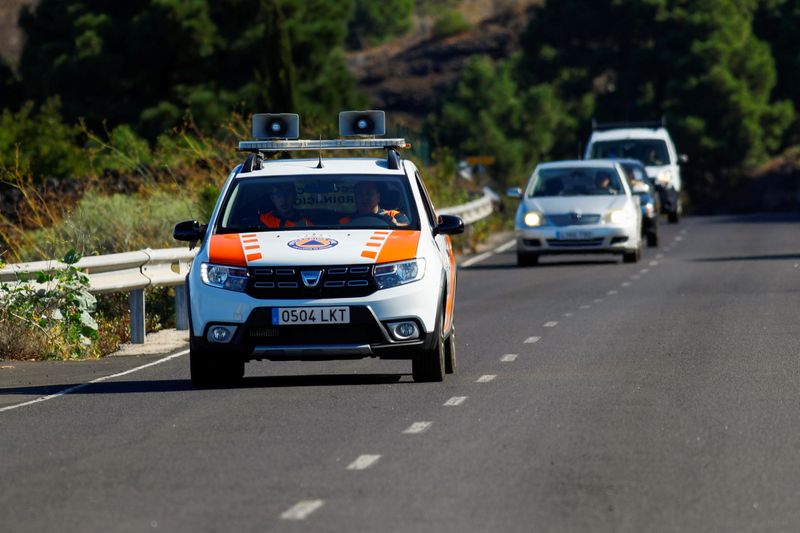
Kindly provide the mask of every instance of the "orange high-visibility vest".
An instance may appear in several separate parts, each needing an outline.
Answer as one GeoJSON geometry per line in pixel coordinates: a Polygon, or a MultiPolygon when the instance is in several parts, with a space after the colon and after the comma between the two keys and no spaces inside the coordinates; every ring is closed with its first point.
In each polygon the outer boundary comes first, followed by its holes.
{"type": "Polygon", "coordinates": [[[271,212],[260,214],[259,218],[263,225],[272,228],[306,226],[313,226],[311,220],[305,217],[301,217],[296,220],[283,219],[271,212]]]}

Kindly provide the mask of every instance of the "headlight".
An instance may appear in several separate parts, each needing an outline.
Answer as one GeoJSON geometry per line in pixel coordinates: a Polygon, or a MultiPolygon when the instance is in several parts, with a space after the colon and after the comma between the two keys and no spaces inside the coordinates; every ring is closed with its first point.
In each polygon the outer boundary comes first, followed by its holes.
{"type": "Polygon", "coordinates": [[[375,281],[379,289],[389,288],[419,280],[424,276],[425,266],[425,259],[419,258],[417,259],[394,263],[376,265],[373,272],[375,281]]]}
{"type": "Polygon", "coordinates": [[[533,227],[542,226],[544,218],[542,214],[537,212],[529,212],[524,215],[524,223],[529,227],[533,227]]]}
{"type": "Polygon", "coordinates": [[[247,286],[248,276],[248,272],[246,268],[201,263],[201,278],[204,283],[211,286],[239,292],[243,292],[247,286]]]}
{"type": "Polygon", "coordinates": [[[672,180],[672,175],[670,170],[662,170],[656,178],[656,183],[660,185],[669,185],[672,180]]]}
{"type": "Polygon", "coordinates": [[[607,212],[605,218],[607,223],[622,225],[626,224],[630,221],[631,217],[629,212],[625,210],[614,210],[607,212]]]}

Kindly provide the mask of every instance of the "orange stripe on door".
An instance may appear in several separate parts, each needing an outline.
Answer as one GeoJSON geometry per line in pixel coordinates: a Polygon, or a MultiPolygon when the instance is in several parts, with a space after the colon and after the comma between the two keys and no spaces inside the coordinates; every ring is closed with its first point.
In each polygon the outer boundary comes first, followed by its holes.
{"type": "Polygon", "coordinates": [[[392,232],[378,255],[376,263],[384,263],[398,261],[415,258],[417,254],[417,250],[421,232],[412,230],[398,230],[392,232]]]}
{"type": "Polygon", "coordinates": [[[233,266],[246,266],[245,256],[239,234],[226,234],[222,235],[212,235],[209,245],[209,258],[211,262],[221,264],[233,266]]]}

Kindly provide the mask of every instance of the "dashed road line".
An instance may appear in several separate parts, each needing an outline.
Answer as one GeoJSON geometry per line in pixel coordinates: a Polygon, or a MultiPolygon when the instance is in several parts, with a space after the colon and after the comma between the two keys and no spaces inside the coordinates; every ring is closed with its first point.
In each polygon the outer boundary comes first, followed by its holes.
{"type": "Polygon", "coordinates": [[[673,239],[676,241],[682,241],[683,239],[683,237],[679,236],[677,236],[673,239]]]}
{"type": "Polygon", "coordinates": [[[632,285],[632,283],[630,282],[622,282],[620,285],[623,287],[628,287],[632,285]]]}
{"type": "Polygon", "coordinates": [[[563,314],[564,317],[572,317],[573,315],[573,313],[569,312],[563,314]]]}
{"type": "Polygon", "coordinates": [[[603,298],[597,298],[599,299],[595,299],[594,298],[593,303],[601,303],[603,300],[603,298]]]}
{"type": "Polygon", "coordinates": [[[644,268],[640,270],[641,275],[642,274],[646,274],[651,271],[647,268],[644,268]]]}
{"type": "Polygon", "coordinates": [[[591,307],[591,305],[583,305],[579,307],[581,308],[579,309],[590,309],[591,307]]]}
{"type": "Polygon", "coordinates": [[[465,396],[457,396],[449,399],[442,405],[445,406],[458,406],[464,403],[464,401],[468,398],[465,396]]]}
{"type": "Polygon", "coordinates": [[[609,290],[607,293],[609,296],[618,294],[618,291],[614,290],[609,290]]]}
{"type": "Polygon", "coordinates": [[[650,261],[649,265],[652,266],[656,266],[660,263],[657,261],[650,261]]]}
{"type": "Polygon", "coordinates": [[[433,422],[429,421],[418,421],[420,422],[415,422],[405,430],[402,432],[405,434],[418,434],[423,432],[430,428],[433,422]]]}
{"type": "Polygon", "coordinates": [[[642,277],[639,275],[633,275],[629,278],[631,279],[634,280],[638,280],[642,277]]]}
{"type": "Polygon", "coordinates": [[[528,337],[524,342],[524,344],[532,344],[538,342],[541,338],[542,337],[534,336],[530,336],[532,337],[528,337]]]}
{"type": "Polygon", "coordinates": [[[377,454],[373,455],[365,454],[367,455],[360,455],[357,459],[347,466],[347,470],[363,470],[372,466],[378,462],[382,455],[377,454]]]}
{"type": "Polygon", "coordinates": [[[506,354],[501,357],[500,361],[503,362],[511,362],[515,361],[518,356],[518,354],[506,354]]]}
{"type": "Polygon", "coordinates": [[[558,325],[558,321],[549,321],[544,324],[543,327],[550,328],[556,327],[558,325]]]}
{"type": "Polygon", "coordinates": [[[280,515],[281,519],[288,520],[303,520],[324,505],[324,500],[304,500],[299,502],[280,515]]]}
{"type": "Polygon", "coordinates": [[[497,375],[493,375],[489,374],[487,375],[483,375],[479,377],[476,381],[476,383],[487,383],[495,379],[497,375]]]}

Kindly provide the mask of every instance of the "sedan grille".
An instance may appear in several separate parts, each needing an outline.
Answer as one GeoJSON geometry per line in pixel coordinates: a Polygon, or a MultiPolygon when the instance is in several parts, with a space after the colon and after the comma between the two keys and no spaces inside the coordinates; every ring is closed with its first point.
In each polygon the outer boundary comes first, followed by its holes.
{"type": "Polygon", "coordinates": [[[596,224],[600,223],[601,215],[597,214],[589,214],[568,213],[564,214],[559,214],[547,215],[547,217],[552,224],[556,226],[587,225],[596,224]]]}
{"type": "Polygon", "coordinates": [[[358,297],[370,295],[377,290],[372,275],[372,265],[338,265],[336,266],[254,267],[249,269],[250,279],[246,291],[251,296],[261,299],[293,299],[358,297]],[[304,282],[304,271],[307,277],[304,282]]]}

